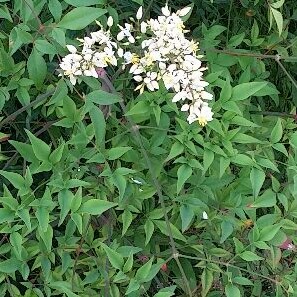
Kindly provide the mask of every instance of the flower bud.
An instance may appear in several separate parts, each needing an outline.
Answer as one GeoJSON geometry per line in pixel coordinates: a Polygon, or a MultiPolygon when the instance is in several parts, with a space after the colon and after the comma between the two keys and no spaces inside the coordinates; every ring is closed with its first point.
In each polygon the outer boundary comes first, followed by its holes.
{"type": "Polygon", "coordinates": [[[67,48],[70,53],[75,54],[77,51],[77,49],[72,45],[66,45],[67,48]]]}
{"type": "Polygon", "coordinates": [[[107,22],[108,27],[112,27],[113,23],[113,19],[112,16],[109,16],[107,22]]]}
{"type": "Polygon", "coordinates": [[[136,14],[136,19],[139,20],[142,18],[143,14],[143,9],[141,5],[136,14]]]}

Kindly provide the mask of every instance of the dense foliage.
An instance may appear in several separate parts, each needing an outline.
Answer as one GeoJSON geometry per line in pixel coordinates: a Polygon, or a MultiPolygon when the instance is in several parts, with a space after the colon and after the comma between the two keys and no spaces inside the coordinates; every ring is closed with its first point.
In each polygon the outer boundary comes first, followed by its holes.
{"type": "Polygon", "coordinates": [[[294,0],[187,0],[173,0],[168,3],[173,12],[188,5],[192,11],[184,20],[189,31],[187,37],[199,42],[199,52],[203,54],[204,78],[209,84],[207,89],[215,98],[209,103],[214,114],[205,127],[187,121],[187,116],[172,99],[174,94],[163,85],[157,91],[134,92],[137,85],[127,67],[123,69],[111,66],[106,69],[113,86],[104,86],[98,78],[85,76],[74,86],[63,76],[59,65],[68,52],[66,45],[80,45],[77,40],[98,29],[97,20],[106,28],[109,15],[114,19],[110,30],[115,37],[121,25],[135,15],[141,4],[144,11],[143,19],[160,16],[163,1],[133,0],[0,0],[0,210],[0,296],[24,296],[28,297],[55,296],[81,297],[98,296],[152,296],[159,297],[182,296],[236,297],[241,296],[297,296],[296,234],[297,226],[297,125],[296,121],[297,85],[295,78],[297,55],[297,8],[294,0]]]}

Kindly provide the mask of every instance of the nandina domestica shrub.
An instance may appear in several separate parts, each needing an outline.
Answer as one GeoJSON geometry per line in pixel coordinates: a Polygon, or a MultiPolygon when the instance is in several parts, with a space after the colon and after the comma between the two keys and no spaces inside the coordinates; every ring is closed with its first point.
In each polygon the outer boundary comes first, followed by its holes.
{"type": "Polygon", "coordinates": [[[70,297],[109,296],[156,296],[228,296],[296,296],[296,284],[296,160],[297,144],[295,63],[297,59],[296,36],[296,6],[294,1],[243,0],[239,1],[163,1],[47,0],[2,0],[0,6],[0,177],[0,296],[66,296],[70,297]]]}

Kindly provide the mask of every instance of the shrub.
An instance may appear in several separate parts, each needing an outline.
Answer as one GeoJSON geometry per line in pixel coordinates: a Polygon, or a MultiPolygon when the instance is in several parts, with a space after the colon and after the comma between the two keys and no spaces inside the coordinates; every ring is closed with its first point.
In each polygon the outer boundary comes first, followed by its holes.
{"type": "MultiPolygon", "coordinates": [[[[50,0],[2,0],[0,11],[0,122],[1,161],[0,216],[0,296],[130,296],[228,296],[295,296],[297,292],[295,259],[296,223],[296,160],[297,142],[295,106],[297,84],[293,76],[296,58],[296,9],[293,1],[196,1],[170,1],[169,6],[186,24],[185,38],[199,42],[199,56],[191,49],[191,84],[200,83],[194,94],[180,94],[186,87],[178,88],[175,69],[167,76],[170,62],[147,64],[145,71],[132,73],[137,68],[146,48],[139,46],[144,39],[151,39],[154,45],[161,38],[140,22],[169,13],[158,1],[50,0]],[[99,30],[104,35],[109,31],[112,39],[105,56],[93,67],[72,58],[81,54],[80,40],[99,30]],[[134,21],[137,34],[125,25],[134,21]]],[[[170,52],[161,57],[179,59],[181,69],[187,56],[173,54],[179,43],[174,43],[170,52]]],[[[180,35],[182,47],[187,41],[180,35]]]]}

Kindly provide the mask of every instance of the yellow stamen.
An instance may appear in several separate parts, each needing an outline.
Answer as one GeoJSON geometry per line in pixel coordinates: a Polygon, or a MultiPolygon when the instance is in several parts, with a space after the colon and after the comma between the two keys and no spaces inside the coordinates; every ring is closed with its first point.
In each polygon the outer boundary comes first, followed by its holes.
{"type": "Polygon", "coordinates": [[[134,64],[138,64],[140,60],[140,58],[137,54],[133,54],[132,57],[131,61],[133,65],[134,64]]]}
{"type": "Polygon", "coordinates": [[[207,120],[203,117],[202,117],[198,119],[198,123],[203,127],[207,124],[207,120]]]}

